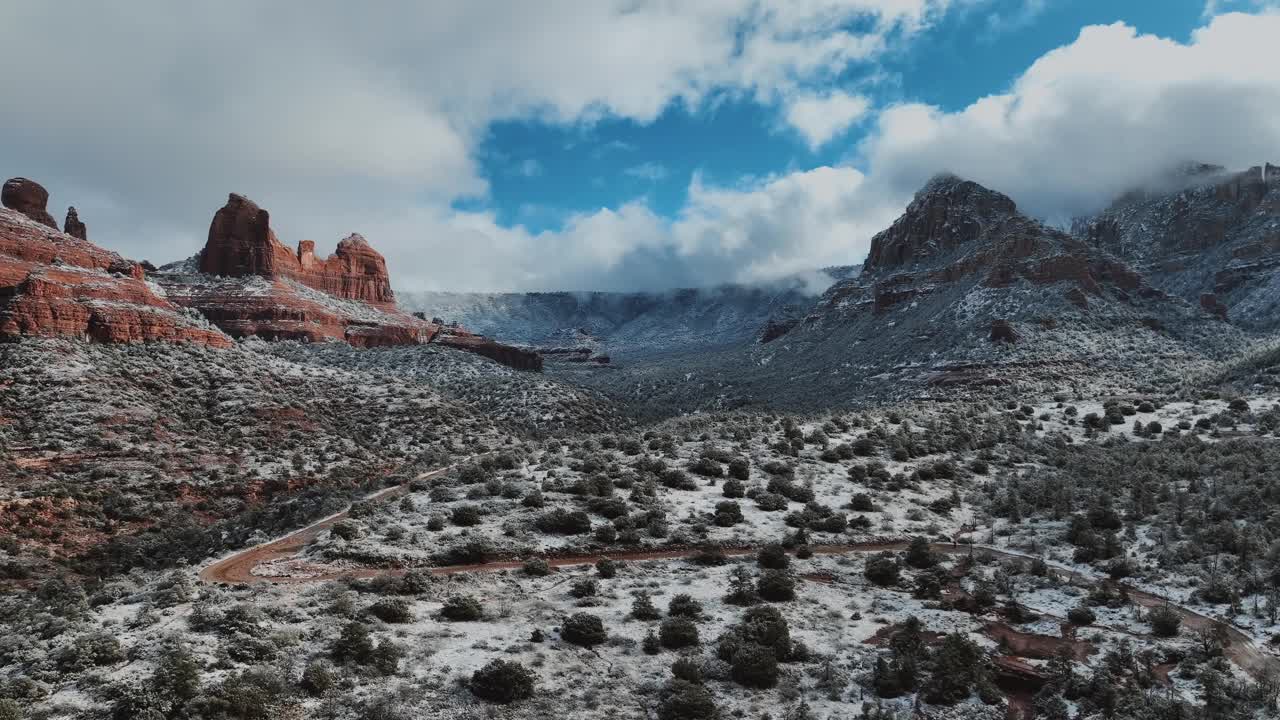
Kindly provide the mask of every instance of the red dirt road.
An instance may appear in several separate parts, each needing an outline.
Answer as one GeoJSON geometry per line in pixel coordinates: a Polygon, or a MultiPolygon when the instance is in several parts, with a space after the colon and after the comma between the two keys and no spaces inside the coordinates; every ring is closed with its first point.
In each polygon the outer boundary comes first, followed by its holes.
{"type": "MultiPolygon", "coordinates": [[[[347,518],[350,510],[350,504],[346,509],[276,540],[247,549],[212,563],[199,571],[199,579],[208,582],[219,582],[231,584],[246,584],[262,581],[276,582],[290,578],[264,577],[252,574],[255,567],[267,562],[294,557],[324,530],[347,518]]],[[[380,490],[365,497],[363,501],[374,501],[408,492],[408,482],[380,490]]],[[[452,466],[417,475],[414,479],[427,479],[448,471],[452,466]]],[[[306,581],[320,578],[305,578],[306,581]]],[[[376,570],[367,574],[377,574],[376,570]]]]}
{"type": "MultiPolygon", "coordinates": [[[[361,568],[322,571],[302,576],[278,576],[254,574],[253,570],[263,563],[294,558],[321,532],[348,516],[348,509],[276,540],[240,552],[212,563],[198,573],[202,581],[238,584],[261,582],[292,584],[317,582],[345,578],[364,578],[382,575],[404,575],[405,569],[361,568]]],[[[1182,617],[1184,632],[1220,627],[1228,642],[1224,650],[1226,656],[1257,681],[1280,674],[1280,660],[1264,652],[1244,633],[1231,625],[1180,606],[1168,605],[1182,617]]],[[[544,557],[551,567],[560,567],[594,563],[602,557],[631,562],[689,559],[702,551],[697,548],[683,547],[659,550],[629,550],[544,557]]],[[[814,554],[825,555],[906,550],[907,541],[875,541],[862,543],[810,546],[814,554]]],[[[432,575],[444,575],[517,569],[523,566],[523,560],[505,560],[481,564],[448,566],[429,568],[432,575]]],[[[1130,598],[1139,605],[1150,607],[1166,604],[1166,600],[1134,588],[1125,586],[1130,598]]],[[[935,542],[931,549],[940,554],[966,554],[972,552],[969,546],[935,542]]],[[[975,549],[1004,559],[1031,562],[1028,556],[978,545],[975,549]]],[[[365,500],[376,500],[405,493],[409,488],[407,482],[366,496],[365,500]]],[[[1051,566],[1051,572],[1072,583],[1087,579],[1070,570],[1051,566]]],[[[723,548],[724,555],[731,556],[751,555],[758,551],[758,546],[723,548]]],[[[448,471],[451,466],[418,475],[416,479],[430,478],[448,471]]]]}

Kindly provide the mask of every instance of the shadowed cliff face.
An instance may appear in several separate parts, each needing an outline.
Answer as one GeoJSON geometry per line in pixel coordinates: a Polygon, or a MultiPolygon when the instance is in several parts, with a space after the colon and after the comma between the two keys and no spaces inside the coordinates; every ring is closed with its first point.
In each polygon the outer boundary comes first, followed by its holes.
{"type": "Polygon", "coordinates": [[[1270,329],[1280,326],[1280,167],[1268,164],[1237,173],[1206,167],[1173,189],[1130,192],[1096,217],[1076,221],[1072,233],[1134,265],[1152,284],[1169,293],[1200,304],[1222,317],[1247,328],[1270,329]]]}

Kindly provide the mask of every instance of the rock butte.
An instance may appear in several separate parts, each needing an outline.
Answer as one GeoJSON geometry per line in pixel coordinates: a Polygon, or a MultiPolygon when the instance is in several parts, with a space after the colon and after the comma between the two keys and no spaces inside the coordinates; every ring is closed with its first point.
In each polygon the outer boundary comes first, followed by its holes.
{"type": "Polygon", "coordinates": [[[58,231],[45,207],[49,193],[33,181],[19,178],[5,182],[3,197],[4,209],[0,209],[0,339],[12,340],[24,336],[70,336],[102,342],[178,341],[194,342],[216,347],[229,347],[233,342],[222,332],[183,312],[181,308],[154,292],[139,265],[77,237],[58,231]]]}
{"type": "Polygon", "coordinates": [[[361,235],[353,234],[339,242],[335,253],[327,258],[316,257],[314,241],[302,240],[295,251],[279,241],[270,225],[269,213],[244,196],[233,193],[211,221],[207,242],[197,258],[195,274],[188,268],[157,273],[156,278],[176,303],[195,309],[233,337],[256,336],[271,340],[344,341],[358,347],[379,347],[436,342],[472,352],[521,370],[541,370],[539,355],[473,334],[461,328],[417,318],[398,309],[384,259],[361,235]]]}

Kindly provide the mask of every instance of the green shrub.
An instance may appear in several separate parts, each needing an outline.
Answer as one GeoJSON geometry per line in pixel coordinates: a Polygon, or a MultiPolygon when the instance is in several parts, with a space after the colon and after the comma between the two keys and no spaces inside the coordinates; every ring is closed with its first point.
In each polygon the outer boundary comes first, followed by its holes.
{"type": "Polygon", "coordinates": [[[771,602],[789,601],[795,598],[795,583],[792,577],[785,571],[769,569],[762,572],[757,584],[757,591],[760,597],[771,602]]]}
{"type": "Polygon", "coordinates": [[[1091,609],[1085,606],[1078,606],[1070,609],[1067,614],[1068,620],[1072,623],[1078,625],[1092,625],[1096,620],[1096,615],[1091,609]]]}
{"type": "Polygon", "coordinates": [[[440,612],[441,617],[453,621],[475,621],[483,618],[483,609],[481,603],[476,599],[465,596],[452,596],[445,601],[440,612]]]}
{"type": "Polygon", "coordinates": [[[1174,609],[1164,606],[1152,609],[1149,613],[1147,618],[1154,635],[1167,638],[1176,636],[1179,632],[1181,623],[1181,617],[1174,609]]]}
{"type": "Polygon", "coordinates": [[[658,709],[658,720],[711,720],[719,716],[711,693],[702,685],[676,678],[664,687],[658,709]]]}
{"type": "Polygon", "coordinates": [[[547,561],[542,558],[530,558],[523,563],[522,570],[526,575],[538,577],[550,575],[551,569],[547,561]]]}
{"type": "Polygon", "coordinates": [[[318,697],[323,695],[337,684],[337,675],[334,667],[325,660],[315,660],[307,664],[301,677],[300,685],[304,691],[313,696],[318,697]]]}
{"type": "Polygon", "coordinates": [[[659,638],[663,647],[674,649],[697,645],[699,641],[699,636],[696,624],[687,617],[669,617],[663,620],[659,628],[659,638]]]}
{"type": "Polygon", "coordinates": [[[642,592],[636,595],[632,605],[630,615],[637,620],[649,621],[661,618],[661,613],[653,603],[650,595],[642,592]]]}
{"type": "Polygon", "coordinates": [[[790,563],[790,558],[783,547],[778,544],[769,544],[760,549],[757,554],[757,561],[760,567],[771,569],[785,569],[789,567],[790,563]]]}
{"type": "Polygon", "coordinates": [[[401,598],[382,598],[368,608],[368,612],[384,622],[396,624],[401,623],[409,623],[414,620],[409,602],[401,598]]]}
{"type": "Polygon", "coordinates": [[[900,569],[897,560],[887,553],[868,559],[864,571],[865,577],[874,584],[883,587],[895,585],[900,581],[900,569]]]}
{"type": "Polygon", "coordinates": [[[507,704],[532,697],[535,687],[533,674],[518,662],[496,659],[491,661],[482,668],[474,672],[468,684],[469,689],[477,697],[494,703],[507,704]]]}
{"type": "Polygon", "coordinates": [[[672,597],[668,605],[668,615],[673,616],[680,616],[694,618],[701,617],[703,609],[701,603],[688,594],[681,593],[672,597]]]}
{"type": "Polygon", "coordinates": [[[586,613],[577,613],[567,618],[562,624],[560,636],[567,642],[585,647],[591,647],[605,642],[607,635],[601,619],[597,616],[586,613]]]}

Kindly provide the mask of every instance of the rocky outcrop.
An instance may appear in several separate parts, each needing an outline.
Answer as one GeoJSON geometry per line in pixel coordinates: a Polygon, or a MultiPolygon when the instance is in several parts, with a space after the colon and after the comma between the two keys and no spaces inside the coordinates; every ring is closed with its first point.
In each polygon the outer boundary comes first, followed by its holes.
{"type": "Polygon", "coordinates": [[[175,303],[194,309],[232,336],[312,342],[341,341],[362,348],[430,343],[434,341],[476,353],[518,369],[541,370],[541,357],[535,354],[451,327],[446,334],[442,325],[398,310],[384,259],[363,237],[355,233],[340,241],[332,257],[318,258],[313,241],[303,240],[294,251],[279,241],[270,224],[270,213],[242,195],[231,194],[225,205],[214,214],[205,247],[193,261],[164,266],[154,276],[175,303]]]}
{"type": "Polygon", "coordinates": [[[482,336],[470,334],[453,327],[440,333],[434,340],[439,344],[464,350],[486,357],[513,368],[530,371],[541,371],[543,366],[543,357],[537,352],[503,344],[482,336]]]}
{"type": "Polygon", "coordinates": [[[68,209],[64,223],[63,231],[67,234],[78,239],[87,241],[87,227],[79,218],[75,207],[71,205],[68,209]]]}
{"type": "Polygon", "coordinates": [[[342,341],[361,347],[430,343],[440,327],[397,310],[384,259],[361,236],[353,235],[340,242],[333,257],[317,258],[313,241],[302,241],[295,252],[279,241],[271,227],[269,213],[244,196],[232,193],[225,205],[216,212],[209,228],[207,243],[193,263],[179,263],[162,268],[154,276],[175,302],[194,309],[234,337],[255,336],[273,340],[342,341]]]}
{"type": "Polygon", "coordinates": [[[352,234],[340,242],[334,255],[323,259],[315,256],[315,242],[304,239],[294,252],[278,240],[271,228],[269,213],[242,195],[231,194],[226,204],[215,215],[210,227],[206,247],[200,252],[198,268],[204,274],[235,277],[258,276],[270,278],[287,278],[340,299],[356,301],[394,309],[395,301],[384,259],[359,234],[352,234]]]}
{"type": "MultiPolygon", "coordinates": [[[[193,317],[155,291],[144,279],[141,267],[121,256],[64,233],[25,212],[0,209],[0,339],[13,340],[28,336],[65,336],[110,343],[152,341],[192,342],[224,348],[233,344],[226,335],[197,316],[193,317]]],[[[10,182],[4,187],[40,187],[29,181],[10,182]]]]}
{"type": "Polygon", "coordinates": [[[1217,299],[1215,295],[1211,293],[1206,293],[1201,295],[1199,301],[1200,305],[1205,311],[1210,313],[1222,320],[1227,320],[1229,315],[1229,309],[1217,299]]]}
{"type": "MultiPolygon", "coordinates": [[[[1015,362],[1036,378],[1048,378],[1064,368],[1096,367],[1096,361],[1111,362],[1127,353],[1178,352],[1209,353],[1234,340],[1197,308],[1154,287],[1134,268],[1100,247],[1021,214],[1009,197],[962,178],[944,174],[925,184],[895,223],[871,239],[871,248],[861,275],[834,283],[786,335],[786,342],[758,347],[752,359],[762,375],[774,374],[791,382],[800,377],[823,386],[855,387],[900,372],[928,377],[922,368],[991,367],[1015,362]],[[1107,346],[1122,349],[1107,357],[1096,349],[1107,346]]],[[[999,378],[999,370],[983,371],[976,384],[999,378]]]]}
{"type": "Polygon", "coordinates": [[[1106,295],[1123,300],[1133,297],[1156,299],[1162,295],[1122,262],[1065,233],[1055,230],[1017,212],[1015,203],[1006,196],[956,176],[942,175],[930,181],[891,227],[873,237],[870,251],[861,276],[833,285],[818,306],[863,306],[879,316],[923,301],[928,295],[964,288],[972,291],[1014,289],[1024,286],[1062,286],[1062,297],[1077,311],[1088,311],[1090,297],[1106,295]]]}
{"type": "Polygon", "coordinates": [[[1009,321],[1005,319],[996,319],[991,322],[989,333],[989,340],[994,343],[1016,343],[1019,339],[1019,335],[1015,329],[1009,321]]]}
{"type": "Polygon", "coordinates": [[[1267,164],[1234,173],[1207,165],[1170,188],[1129,192],[1095,217],[1075,221],[1072,232],[1095,247],[1114,254],[1138,270],[1155,287],[1193,303],[1199,302],[1207,312],[1250,328],[1269,329],[1280,326],[1280,198],[1280,168],[1267,164]]]}
{"type": "Polygon", "coordinates": [[[785,335],[798,324],[799,318],[769,318],[765,325],[760,332],[759,341],[762,344],[766,344],[785,335]]]}
{"type": "Polygon", "coordinates": [[[12,209],[43,225],[57,229],[54,219],[47,211],[48,191],[38,183],[28,179],[19,177],[7,180],[0,191],[0,202],[4,207],[12,209]]]}

